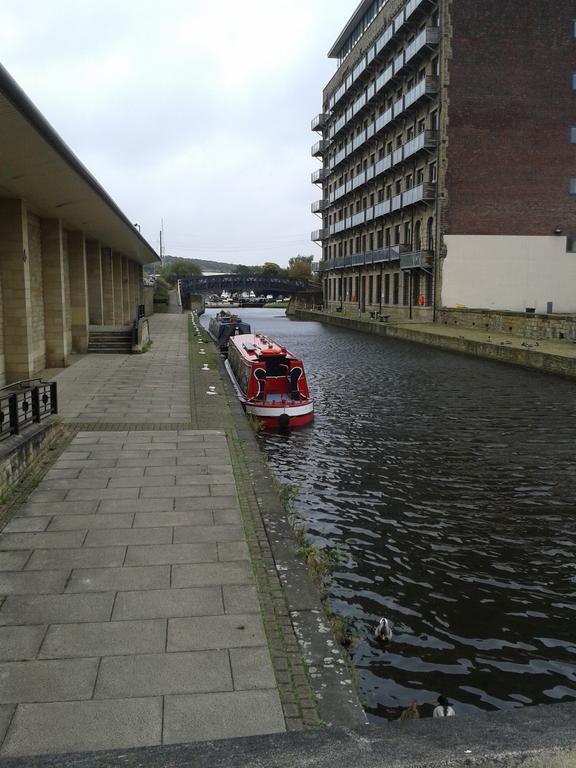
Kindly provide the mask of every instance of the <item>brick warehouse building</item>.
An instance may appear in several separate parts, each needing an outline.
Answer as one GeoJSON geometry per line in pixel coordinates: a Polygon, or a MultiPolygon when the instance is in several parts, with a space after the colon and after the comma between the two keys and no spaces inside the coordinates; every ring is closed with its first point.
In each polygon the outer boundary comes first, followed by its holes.
{"type": "Polygon", "coordinates": [[[46,367],[66,367],[73,352],[86,353],[90,329],[126,327],[134,321],[137,304],[142,304],[142,266],[160,259],[135,227],[62,140],[6,71],[0,66],[0,384],[35,377],[46,367]]]}
{"type": "Polygon", "coordinates": [[[338,60],[338,70],[323,92],[323,112],[312,121],[312,129],[323,135],[311,151],[323,164],[311,177],[322,189],[322,198],[311,206],[323,224],[311,237],[322,245],[321,273],[326,307],[335,309],[385,312],[392,316],[431,320],[437,308],[485,308],[497,311],[576,313],[576,50],[576,3],[572,0],[481,0],[363,0],[328,54],[338,60]]]}

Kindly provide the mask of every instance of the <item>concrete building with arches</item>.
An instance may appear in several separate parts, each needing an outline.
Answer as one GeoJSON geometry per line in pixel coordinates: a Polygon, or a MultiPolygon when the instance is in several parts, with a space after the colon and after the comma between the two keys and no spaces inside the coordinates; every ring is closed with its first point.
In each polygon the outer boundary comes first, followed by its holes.
{"type": "Polygon", "coordinates": [[[72,354],[87,352],[90,333],[102,329],[128,328],[134,322],[138,304],[143,304],[143,264],[160,261],[157,254],[127,217],[51,126],[4,68],[0,67],[0,385],[37,376],[43,369],[67,367],[72,354]]]}

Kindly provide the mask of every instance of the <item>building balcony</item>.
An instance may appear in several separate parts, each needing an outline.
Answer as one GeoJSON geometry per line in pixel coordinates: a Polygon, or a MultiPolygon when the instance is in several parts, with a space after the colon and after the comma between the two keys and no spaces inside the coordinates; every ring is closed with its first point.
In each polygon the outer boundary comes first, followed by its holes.
{"type": "Polygon", "coordinates": [[[436,185],[432,183],[423,183],[363,210],[329,225],[326,229],[327,237],[331,237],[342,232],[355,228],[376,219],[384,217],[397,211],[419,203],[432,203],[435,199],[436,185]]]}
{"type": "Polygon", "coordinates": [[[312,156],[319,157],[323,155],[326,151],[328,147],[329,143],[327,140],[321,139],[313,145],[311,152],[312,156]]]}
{"type": "MultiPolygon", "coordinates": [[[[402,245],[391,246],[383,249],[327,259],[320,262],[320,272],[326,272],[338,269],[356,268],[364,266],[368,266],[390,262],[401,262],[405,255],[411,256],[411,245],[402,245]]],[[[431,252],[425,252],[427,255],[431,252]]]]}
{"type": "Polygon", "coordinates": [[[430,46],[439,44],[440,38],[440,29],[435,27],[427,27],[417,37],[374,82],[369,85],[365,90],[331,127],[327,138],[331,141],[349,124],[351,120],[363,110],[365,106],[369,106],[373,100],[391,80],[418,56],[422,51],[427,50],[430,46]]]}
{"type": "Polygon", "coordinates": [[[421,98],[434,95],[438,93],[438,78],[434,76],[427,76],[403,96],[395,102],[393,106],[371,123],[334,156],[329,160],[329,168],[331,172],[346,159],[373,137],[395,120],[402,116],[406,111],[419,102],[421,98]]]}
{"type": "Polygon", "coordinates": [[[311,241],[317,242],[325,240],[328,236],[328,229],[322,229],[316,230],[311,233],[311,241]]]}
{"type": "Polygon", "coordinates": [[[330,194],[329,201],[331,205],[343,197],[382,175],[404,161],[413,157],[423,149],[432,149],[437,146],[437,131],[425,130],[413,139],[380,160],[337,188],[330,194]]]}
{"type": "Polygon", "coordinates": [[[419,269],[431,269],[433,265],[434,255],[432,251],[428,250],[418,250],[407,253],[401,254],[400,261],[400,269],[404,270],[419,269]]]}
{"type": "Polygon", "coordinates": [[[329,170],[325,168],[321,168],[311,173],[311,182],[314,184],[321,183],[327,179],[330,174],[329,170]]]}
{"type": "Polygon", "coordinates": [[[426,0],[409,0],[391,23],[387,26],[355,67],[328,100],[328,109],[333,110],[354,84],[368,71],[370,66],[395,38],[402,28],[411,21],[412,15],[426,0]]]}
{"type": "Polygon", "coordinates": [[[325,127],[329,118],[329,114],[325,113],[321,113],[312,120],[311,125],[311,131],[322,131],[325,127]]]}
{"type": "Polygon", "coordinates": [[[311,204],[311,211],[314,215],[322,212],[326,210],[329,206],[329,199],[322,199],[317,201],[316,201],[311,204]]]}

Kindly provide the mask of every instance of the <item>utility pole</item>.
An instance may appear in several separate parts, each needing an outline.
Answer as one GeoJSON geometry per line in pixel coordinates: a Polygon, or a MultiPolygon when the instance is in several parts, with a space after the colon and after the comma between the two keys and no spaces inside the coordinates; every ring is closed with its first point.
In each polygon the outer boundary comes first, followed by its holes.
{"type": "Polygon", "coordinates": [[[163,219],[161,219],[161,229],[159,235],[160,239],[159,241],[160,243],[159,247],[161,263],[161,268],[165,267],[164,266],[163,240],[163,219]]]}

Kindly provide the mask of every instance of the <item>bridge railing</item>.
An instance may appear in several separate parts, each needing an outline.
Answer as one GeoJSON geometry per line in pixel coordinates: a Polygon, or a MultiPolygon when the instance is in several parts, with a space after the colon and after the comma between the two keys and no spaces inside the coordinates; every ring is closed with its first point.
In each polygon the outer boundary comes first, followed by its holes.
{"type": "Polygon", "coordinates": [[[307,281],[302,279],[269,276],[231,275],[212,275],[208,276],[200,276],[181,281],[181,291],[191,293],[211,292],[252,290],[263,292],[275,291],[290,294],[305,290],[307,286],[307,281]]]}

